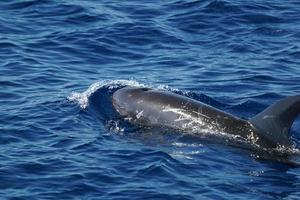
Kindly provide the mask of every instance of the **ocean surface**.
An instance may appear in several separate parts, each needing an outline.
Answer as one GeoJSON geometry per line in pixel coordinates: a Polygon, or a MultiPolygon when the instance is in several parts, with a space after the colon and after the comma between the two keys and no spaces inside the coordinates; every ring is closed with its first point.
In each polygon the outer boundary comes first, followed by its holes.
{"type": "Polygon", "coordinates": [[[294,145],[290,148],[283,148],[276,153],[254,151],[235,144],[222,136],[198,135],[140,127],[121,118],[112,106],[111,97],[114,91],[127,85],[142,86],[171,91],[203,102],[244,119],[252,117],[276,101],[287,96],[300,94],[300,1],[296,0],[168,0],[132,0],[128,1],[106,0],[97,1],[87,0],[62,1],[54,0],[0,1],[0,186],[0,199],[28,200],[43,199],[181,199],[300,199],[300,119],[296,120],[291,131],[290,138],[294,145]]]}

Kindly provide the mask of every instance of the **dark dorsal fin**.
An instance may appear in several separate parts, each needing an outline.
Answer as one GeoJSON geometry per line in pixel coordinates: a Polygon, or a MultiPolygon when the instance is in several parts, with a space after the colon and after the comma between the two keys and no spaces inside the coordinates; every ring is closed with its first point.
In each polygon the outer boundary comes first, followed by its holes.
{"type": "Polygon", "coordinates": [[[300,112],[300,95],[295,96],[291,96],[283,99],[270,106],[254,117],[249,120],[252,125],[262,134],[277,144],[286,145],[290,144],[288,137],[288,134],[292,125],[294,121],[297,117],[300,112]]]}

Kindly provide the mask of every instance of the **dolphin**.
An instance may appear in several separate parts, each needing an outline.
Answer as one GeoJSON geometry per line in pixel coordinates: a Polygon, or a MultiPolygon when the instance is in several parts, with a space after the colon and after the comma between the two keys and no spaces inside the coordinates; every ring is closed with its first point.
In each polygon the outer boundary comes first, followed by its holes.
{"type": "Polygon", "coordinates": [[[252,144],[267,148],[276,148],[282,146],[291,146],[288,135],[294,121],[300,112],[300,95],[287,97],[270,106],[249,120],[245,120],[237,117],[206,104],[184,96],[167,91],[163,91],[142,87],[135,87],[128,86],[119,89],[113,93],[112,98],[113,105],[117,112],[122,116],[128,118],[137,123],[148,126],[159,126],[177,129],[189,132],[201,134],[205,132],[220,133],[228,134],[232,136],[241,138],[252,144]]]}

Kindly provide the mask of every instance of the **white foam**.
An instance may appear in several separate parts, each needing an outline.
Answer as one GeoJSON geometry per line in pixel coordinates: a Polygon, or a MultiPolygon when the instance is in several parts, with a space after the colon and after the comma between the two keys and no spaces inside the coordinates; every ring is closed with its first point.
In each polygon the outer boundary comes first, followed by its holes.
{"type": "Polygon", "coordinates": [[[185,143],[179,142],[175,142],[171,144],[174,146],[179,147],[203,147],[203,146],[200,142],[199,144],[197,143],[185,143]]]}
{"type": "Polygon", "coordinates": [[[82,109],[86,109],[88,107],[89,101],[89,97],[95,92],[99,89],[103,87],[108,87],[108,89],[112,89],[116,88],[120,86],[129,86],[144,87],[148,87],[144,84],[142,84],[134,80],[101,80],[97,82],[89,86],[89,87],[86,91],[82,92],[73,92],[67,97],[69,101],[75,102],[79,104],[82,109]]]}
{"type": "Polygon", "coordinates": [[[183,94],[184,95],[189,96],[191,93],[191,91],[185,91],[175,88],[173,88],[167,85],[161,84],[162,85],[158,85],[156,88],[156,89],[161,90],[165,90],[177,93],[179,92],[183,94]]]}
{"type": "Polygon", "coordinates": [[[176,150],[172,152],[169,154],[173,157],[182,158],[192,160],[194,159],[194,156],[203,154],[204,153],[206,152],[203,150],[198,150],[186,151],[176,150]]]}

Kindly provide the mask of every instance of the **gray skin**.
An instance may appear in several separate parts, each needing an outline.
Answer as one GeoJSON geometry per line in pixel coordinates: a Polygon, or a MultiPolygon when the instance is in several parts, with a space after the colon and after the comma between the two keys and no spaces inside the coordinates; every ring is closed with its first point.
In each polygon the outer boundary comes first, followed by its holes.
{"type": "Polygon", "coordinates": [[[129,118],[136,123],[148,126],[162,126],[182,130],[186,132],[191,132],[195,134],[212,133],[223,133],[239,137],[259,146],[269,148],[276,148],[278,145],[289,146],[290,142],[288,138],[288,134],[291,126],[300,111],[300,95],[286,98],[274,104],[265,110],[249,120],[244,120],[203,103],[168,91],[160,91],[147,88],[133,87],[125,87],[114,92],[112,99],[115,108],[121,116],[129,118]]]}

